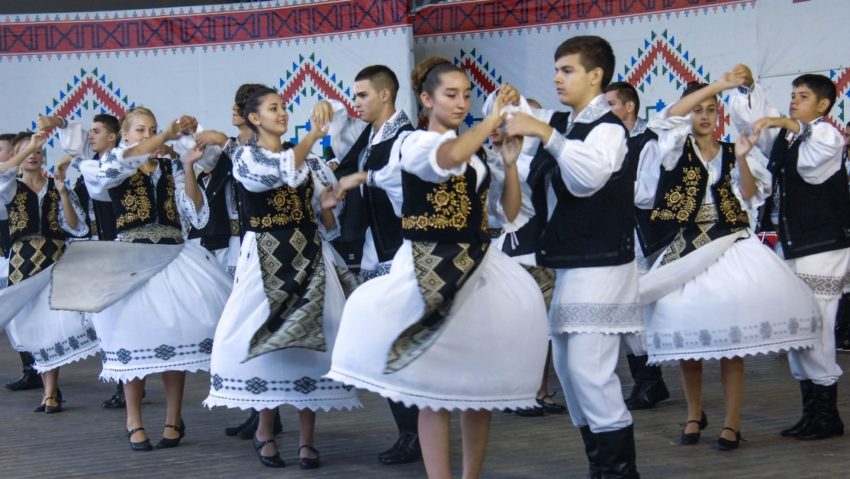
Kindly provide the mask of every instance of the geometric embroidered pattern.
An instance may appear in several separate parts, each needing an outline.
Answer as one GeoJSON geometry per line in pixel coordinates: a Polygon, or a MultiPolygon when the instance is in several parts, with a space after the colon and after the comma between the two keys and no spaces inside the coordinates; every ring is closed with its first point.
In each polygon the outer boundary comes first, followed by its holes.
{"type": "Polygon", "coordinates": [[[830,298],[834,299],[841,296],[844,291],[850,284],[850,271],[842,277],[823,276],[819,275],[803,274],[797,273],[798,277],[809,286],[815,296],[830,298]]]}
{"type": "Polygon", "coordinates": [[[46,363],[70,353],[89,347],[97,342],[97,338],[93,328],[87,328],[86,332],[78,335],[69,337],[61,341],[56,342],[52,347],[40,349],[35,355],[40,362],[46,363]]]}
{"type": "Polygon", "coordinates": [[[196,344],[175,345],[162,344],[155,348],[139,349],[130,350],[123,348],[113,351],[101,350],[101,358],[104,363],[111,361],[114,362],[119,362],[125,365],[130,363],[155,359],[163,361],[168,361],[185,356],[207,355],[211,354],[213,340],[208,338],[196,344]]]}
{"type": "Polygon", "coordinates": [[[550,329],[554,332],[570,331],[576,328],[583,328],[590,327],[608,329],[642,328],[643,324],[642,307],[638,304],[576,303],[574,304],[563,304],[553,305],[550,314],[550,329]]]}
{"type": "Polygon", "coordinates": [[[289,380],[269,380],[258,377],[246,379],[223,377],[215,373],[211,378],[211,388],[216,391],[224,390],[229,391],[246,391],[252,394],[257,395],[268,392],[296,392],[307,395],[317,392],[336,390],[343,390],[350,391],[352,387],[347,387],[335,381],[323,377],[315,378],[306,376],[289,380]]]}

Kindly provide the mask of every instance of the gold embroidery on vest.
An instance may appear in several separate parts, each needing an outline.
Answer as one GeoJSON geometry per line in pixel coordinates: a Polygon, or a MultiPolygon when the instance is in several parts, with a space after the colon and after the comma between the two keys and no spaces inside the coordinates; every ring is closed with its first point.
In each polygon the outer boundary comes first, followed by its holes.
{"type": "Polygon", "coordinates": [[[721,185],[719,186],[718,191],[720,197],[716,200],[719,204],[719,210],[725,221],[730,224],[741,223],[749,224],[749,219],[747,213],[742,210],[740,203],[733,195],[731,181],[731,166],[730,172],[725,176],[721,185]]]}
{"type": "Polygon", "coordinates": [[[57,190],[49,190],[45,201],[49,201],[47,215],[48,227],[52,233],[61,233],[58,217],[58,210],[60,198],[57,190]]]}
{"type": "MultiPolygon", "coordinates": [[[[702,174],[701,168],[697,166],[683,167],[683,177],[684,189],[680,184],[664,194],[664,199],[666,204],[664,208],[656,208],[651,212],[650,220],[675,221],[682,223],[687,223],[688,219],[696,209],[699,203],[697,196],[699,189],[699,185],[702,174]]],[[[687,157],[689,162],[693,159],[690,152],[687,157]]]]}
{"type": "MultiPolygon", "coordinates": [[[[468,219],[472,209],[471,200],[466,192],[467,188],[465,175],[458,175],[436,186],[434,190],[426,195],[425,200],[433,207],[433,213],[427,213],[420,215],[402,217],[402,228],[409,230],[446,229],[462,230],[466,228],[468,219]]],[[[486,228],[486,215],[484,220],[486,228]]]]}
{"type": "Polygon", "coordinates": [[[166,200],[164,205],[165,215],[168,221],[173,223],[178,221],[178,216],[175,197],[175,185],[173,176],[170,172],[168,173],[163,172],[166,176],[167,183],[166,184],[166,200]]]}
{"type": "Polygon", "coordinates": [[[122,228],[136,221],[148,221],[152,216],[150,199],[148,197],[148,192],[141,172],[137,172],[129,178],[129,186],[120,201],[125,211],[116,219],[116,227],[122,228]]]}
{"type": "MultiPolygon", "coordinates": [[[[313,213],[312,206],[309,201],[305,203],[300,197],[296,189],[288,186],[285,186],[278,189],[267,201],[273,213],[260,217],[253,216],[249,218],[249,224],[254,228],[260,227],[264,228],[279,227],[294,223],[299,223],[305,219],[305,211],[307,220],[313,217],[313,213]]],[[[312,197],[313,188],[311,183],[307,183],[306,198],[312,197]]]]}
{"type": "Polygon", "coordinates": [[[484,188],[480,194],[481,207],[482,215],[482,222],[481,227],[483,231],[489,230],[489,216],[487,213],[487,199],[489,192],[489,188],[484,188]]]}
{"type": "Polygon", "coordinates": [[[25,191],[20,191],[15,196],[9,209],[10,227],[10,232],[13,236],[20,231],[25,230],[30,219],[27,212],[26,203],[27,195],[25,191]]]}

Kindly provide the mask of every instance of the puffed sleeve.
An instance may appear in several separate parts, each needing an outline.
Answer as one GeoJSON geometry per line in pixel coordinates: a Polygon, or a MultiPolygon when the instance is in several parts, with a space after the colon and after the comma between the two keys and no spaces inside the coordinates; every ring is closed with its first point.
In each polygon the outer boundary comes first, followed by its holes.
{"type": "MultiPolygon", "coordinates": [[[[738,132],[752,134],[752,124],[763,117],[781,117],[779,110],[769,103],[761,86],[756,83],[750,88],[743,87],[733,90],[730,94],[730,100],[729,107],[731,119],[738,132]]],[[[769,157],[773,145],[780,130],[776,128],[765,128],[757,140],[756,146],[764,155],[769,157]]]]}
{"type": "Polygon", "coordinates": [[[331,147],[339,161],[346,156],[356,141],[368,125],[367,123],[357,118],[353,118],[348,115],[348,111],[346,107],[343,103],[336,100],[326,100],[331,104],[334,114],[328,130],[331,140],[331,147]]]}
{"type": "Polygon", "coordinates": [[[570,192],[579,197],[587,197],[593,195],[603,187],[614,172],[619,170],[625,158],[627,147],[625,131],[621,125],[602,123],[594,127],[583,141],[567,139],[554,129],[544,148],[557,160],[561,177],[570,192]]]}
{"type": "Polygon", "coordinates": [[[129,148],[136,145],[123,145],[113,149],[108,153],[100,158],[98,165],[97,174],[91,178],[86,177],[86,184],[92,197],[99,197],[108,196],[108,190],[120,184],[127,178],[133,175],[137,170],[141,166],[148,160],[151,155],[147,154],[130,157],[125,157],[124,152],[129,148]]]}
{"type": "Polygon", "coordinates": [[[280,187],[284,185],[295,187],[303,183],[310,173],[310,169],[304,164],[296,169],[294,152],[290,149],[275,153],[251,143],[238,149],[233,158],[233,176],[238,181],[250,192],[261,192],[280,187]]]}
{"type": "Polygon", "coordinates": [[[670,107],[667,107],[652,118],[648,125],[658,136],[657,145],[657,153],[659,156],[659,164],[666,170],[672,170],[676,165],[681,155],[688,136],[692,131],[692,119],[688,116],[670,116],[669,111],[670,107]]]}
{"type": "Polygon", "coordinates": [[[799,175],[808,183],[817,185],[822,183],[836,173],[841,167],[842,153],[844,142],[840,133],[826,121],[818,121],[812,124],[804,125],[799,135],[801,143],[799,149],[797,167],[799,175]]]}
{"type": "Polygon", "coordinates": [[[70,122],[63,128],[58,128],[58,135],[60,146],[64,153],[83,160],[90,160],[94,158],[96,153],[92,148],[91,143],[88,138],[88,131],[83,128],[80,122],[70,122]]]}
{"type": "Polygon", "coordinates": [[[651,140],[646,143],[641,151],[639,158],[637,178],[635,185],[635,204],[638,208],[645,209],[651,209],[654,207],[655,197],[660,177],[661,164],[657,141],[651,140]]]}
{"type": "MultiPolygon", "coordinates": [[[[528,114],[543,122],[548,124],[555,111],[553,110],[532,108],[525,97],[521,95],[519,105],[508,105],[503,108],[503,113],[510,115],[519,112],[528,114]]],[[[523,138],[523,142],[522,153],[532,157],[539,147],[540,141],[537,137],[529,136],[523,138]]],[[[498,90],[495,90],[488,95],[482,108],[482,113],[484,117],[489,116],[492,110],[492,106],[498,94],[498,90]]]]}
{"type": "Polygon", "coordinates": [[[442,183],[454,176],[464,174],[467,166],[466,161],[454,168],[446,169],[437,164],[437,150],[443,143],[457,138],[456,131],[450,130],[442,134],[435,132],[418,130],[411,133],[401,145],[401,168],[405,171],[409,172],[426,181],[434,183],[442,183]]]}
{"type": "Polygon", "coordinates": [[[16,179],[17,168],[13,168],[0,174],[0,208],[6,211],[6,205],[12,201],[17,190],[16,179]]]}
{"type": "Polygon", "coordinates": [[[332,241],[340,235],[340,229],[339,216],[343,208],[344,202],[340,202],[333,208],[332,212],[334,219],[334,225],[331,229],[326,229],[321,219],[321,201],[320,196],[322,191],[328,187],[332,188],[336,185],[337,180],[332,170],[320,159],[314,156],[310,155],[305,162],[310,172],[314,187],[311,202],[320,234],[326,241],[332,241]]]}
{"type": "Polygon", "coordinates": [[[403,201],[401,173],[401,162],[400,158],[401,146],[404,141],[412,132],[408,131],[399,134],[399,135],[392,145],[389,159],[387,164],[379,170],[368,170],[367,184],[382,189],[387,195],[391,203],[396,216],[401,217],[401,208],[403,201]]]}
{"type": "Polygon", "coordinates": [[[89,233],[89,229],[87,223],[85,220],[86,217],[85,212],[77,195],[70,187],[67,191],[71,205],[77,217],[77,228],[72,228],[68,222],[67,215],[63,202],[59,200],[58,219],[61,228],[74,237],[82,237],[89,233]]]}
{"type": "Polygon", "coordinates": [[[185,190],[185,171],[182,163],[178,160],[172,160],[172,170],[175,186],[175,198],[177,209],[182,220],[197,229],[204,228],[209,220],[210,211],[206,195],[201,192],[202,204],[200,208],[196,208],[193,200],[187,194],[185,190]]]}

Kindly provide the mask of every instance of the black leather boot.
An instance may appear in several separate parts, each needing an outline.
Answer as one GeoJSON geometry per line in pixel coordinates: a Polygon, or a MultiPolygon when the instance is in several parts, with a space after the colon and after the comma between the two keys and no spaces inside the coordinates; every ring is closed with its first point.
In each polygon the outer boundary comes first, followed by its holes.
{"type": "Polygon", "coordinates": [[[601,476],[596,476],[602,479],[639,479],[639,474],[636,467],[636,455],[633,428],[633,424],[618,430],[599,433],[594,433],[598,447],[598,463],[602,471],[601,476]]]}
{"type": "Polygon", "coordinates": [[[796,436],[808,426],[814,416],[815,410],[815,384],[810,380],[800,381],[800,387],[802,398],[802,416],[797,423],[789,428],[785,429],[780,432],[780,436],[791,437],[796,436]]]}
{"type": "Polygon", "coordinates": [[[591,431],[589,426],[584,426],[580,428],[581,437],[584,443],[586,455],[589,465],[587,479],[602,479],[602,470],[598,463],[598,454],[599,454],[597,441],[593,432],[591,431]]]}
{"type": "Polygon", "coordinates": [[[119,381],[117,385],[116,390],[112,396],[108,399],[101,403],[101,407],[109,409],[123,409],[126,405],[126,401],[123,386],[123,382],[119,381]]]}
{"type": "Polygon", "coordinates": [[[808,425],[797,434],[796,438],[800,440],[816,440],[839,436],[843,435],[844,430],[844,426],[837,409],[837,383],[829,386],[814,385],[815,391],[815,413],[808,425]]]}
{"type": "Polygon", "coordinates": [[[419,460],[421,457],[421,449],[418,437],[418,416],[419,412],[417,407],[408,407],[401,403],[388,400],[393,416],[399,431],[399,435],[395,444],[389,449],[383,452],[378,455],[378,460],[385,465],[405,464],[419,460]]]}
{"type": "Polygon", "coordinates": [[[43,383],[40,376],[33,367],[34,359],[30,353],[24,352],[20,353],[22,364],[23,375],[19,379],[5,384],[6,388],[12,391],[16,391],[43,388],[43,383]]]}
{"type": "Polygon", "coordinates": [[[660,366],[651,366],[647,365],[648,355],[637,356],[629,354],[627,358],[631,374],[635,382],[629,397],[625,399],[626,406],[630,410],[648,409],[653,407],[658,403],[669,398],[669,392],[663,380],[660,366]]]}

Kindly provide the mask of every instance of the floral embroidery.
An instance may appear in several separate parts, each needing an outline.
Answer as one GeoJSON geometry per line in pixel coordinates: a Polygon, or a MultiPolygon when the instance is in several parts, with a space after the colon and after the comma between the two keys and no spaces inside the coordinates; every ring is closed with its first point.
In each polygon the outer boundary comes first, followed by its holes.
{"type": "Polygon", "coordinates": [[[26,203],[27,196],[25,191],[19,191],[15,196],[12,203],[9,208],[10,230],[11,235],[14,236],[17,232],[25,230],[29,221],[29,215],[27,214],[26,203]]]}
{"type": "MultiPolygon", "coordinates": [[[[462,230],[466,228],[469,216],[472,210],[471,200],[466,193],[467,188],[465,175],[458,175],[451,178],[447,181],[438,185],[433,191],[427,194],[425,200],[432,206],[433,214],[426,213],[421,215],[408,216],[402,217],[402,228],[407,230],[446,229],[462,230]]],[[[486,214],[483,225],[486,229],[486,214]]],[[[486,201],[486,196],[482,196],[483,200],[486,201]]]]}
{"type": "Polygon", "coordinates": [[[129,187],[120,201],[123,208],[125,211],[116,218],[116,226],[120,229],[125,227],[135,222],[143,222],[149,220],[152,216],[152,208],[142,172],[137,172],[129,178],[129,187]]]}
{"type": "MultiPolygon", "coordinates": [[[[271,209],[270,213],[260,217],[252,216],[248,220],[251,227],[256,228],[260,227],[268,229],[277,226],[279,227],[302,222],[305,218],[309,219],[313,217],[312,205],[307,201],[303,201],[296,188],[284,186],[277,188],[273,195],[268,197],[267,202],[271,209]]],[[[313,187],[312,182],[308,182],[304,196],[308,198],[312,197],[313,187]]]]}
{"type": "MultiPolygon", "coordinates": [[[[686,223],[696,209],[699,203],[697,196],[702,175],[702,170],[698,167],[683,167],[683,181],[684,187],[680,185],[675,186],[672,190],[665,192],[664,197],[666,208],[657,208],[652,211],[650,218],[651,220],[674,221],[681,223],[686,223]]],[[[689,162],[691,159],[691,154],[689,153],[689,162]]]]}

